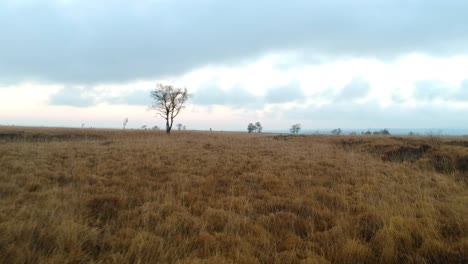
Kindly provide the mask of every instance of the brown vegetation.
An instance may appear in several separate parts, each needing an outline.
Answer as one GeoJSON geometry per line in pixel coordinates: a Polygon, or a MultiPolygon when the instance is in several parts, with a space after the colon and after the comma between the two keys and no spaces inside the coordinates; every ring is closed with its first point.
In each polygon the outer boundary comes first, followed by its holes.
{"type": "Polygon", "coordinates": [[[5,263],[468,263],[468,157],[467,138],[356,136],[345,137],[319,136],[299,136],[229,133],[175,132],[169,136],[157,131],[124,131],[81,129],[62,129],[0,128],[0,259],[5,263]]]}

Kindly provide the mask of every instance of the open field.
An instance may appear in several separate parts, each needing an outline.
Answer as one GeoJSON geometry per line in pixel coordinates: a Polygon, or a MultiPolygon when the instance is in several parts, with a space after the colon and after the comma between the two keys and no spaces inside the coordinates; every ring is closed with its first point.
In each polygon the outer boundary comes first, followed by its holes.
{"type": "Polygon", "coordinates": [[[4,263],[404,263],[468,263],[468,138],[456,137],[331,136],[297,136],[262,134],[174,131],[170,137],[159,131],[130,131],[79,129],[14,128],[0,128],[0,261],[4,263]]]}

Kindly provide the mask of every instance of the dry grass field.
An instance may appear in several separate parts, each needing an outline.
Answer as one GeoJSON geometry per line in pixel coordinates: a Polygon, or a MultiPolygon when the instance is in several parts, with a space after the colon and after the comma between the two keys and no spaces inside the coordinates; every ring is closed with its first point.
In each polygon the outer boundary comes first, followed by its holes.
{"type": "Polygon", "coordinates": [[[175,131],[169,136],[157,131],[31,128],[2,127],[0,131],[0,262],[5,263],[468,263],[468,138],[458,137],[331,136],[296,136],[263,134],[175,131]]]}

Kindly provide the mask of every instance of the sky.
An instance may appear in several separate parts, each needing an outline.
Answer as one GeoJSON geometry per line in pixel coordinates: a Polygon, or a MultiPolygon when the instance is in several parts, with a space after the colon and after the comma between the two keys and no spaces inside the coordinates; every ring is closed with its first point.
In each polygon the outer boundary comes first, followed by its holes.
{"type": "Polygon", "coordinates": [[[265,130],[284,130],[299,122],[304,129],[403,128],[468,128],[468,0],[288,0],[127,0],[104,1],[91,0],[1,0],[0,7],[0,125],[11,125],[121,128],[126,117],[130,128],[164,126],[164,120],[148,107],[151,103],[150,92],[159,82],[187,89],[192,96],[175,122],[184,124],[188,129],[245,130],[250,122],[261,122],[265,130]]]}

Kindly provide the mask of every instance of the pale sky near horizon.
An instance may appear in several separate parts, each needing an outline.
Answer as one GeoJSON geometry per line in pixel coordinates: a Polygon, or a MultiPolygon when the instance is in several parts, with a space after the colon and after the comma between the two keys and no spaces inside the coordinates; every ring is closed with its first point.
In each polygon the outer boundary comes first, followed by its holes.
{"type": "Polygon", "coordinates": [[[125,117],[129,119],[129,127],[164,125],[164,120],[147,110],[151,100],[149,93],[159,82],[187,88],[193,97],[176,121],[192,129],[245,130],[248,123],[260,121],[267,130],[288,129],[292,124],[301,123],[304,129],[355,128],[468,128],[468,0],[374,0],[324,1],[174,0],[107,1],[77,0],[5,0],[0,2],[0,125],[65,126],[121,127],[125,117]]]}

